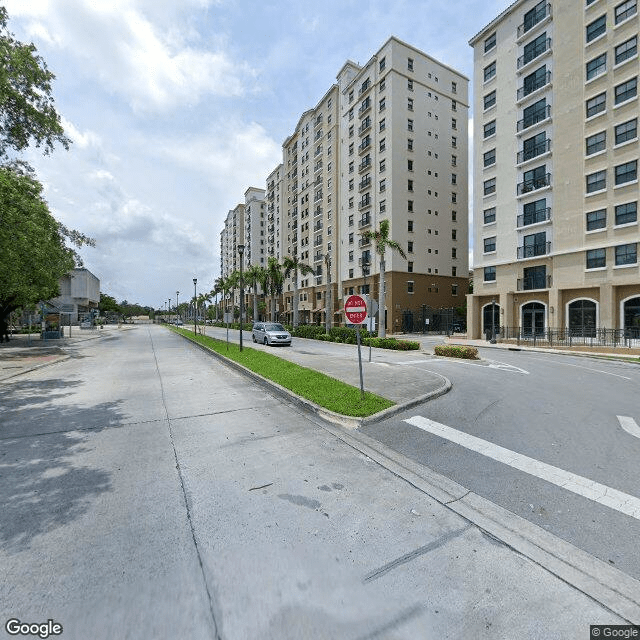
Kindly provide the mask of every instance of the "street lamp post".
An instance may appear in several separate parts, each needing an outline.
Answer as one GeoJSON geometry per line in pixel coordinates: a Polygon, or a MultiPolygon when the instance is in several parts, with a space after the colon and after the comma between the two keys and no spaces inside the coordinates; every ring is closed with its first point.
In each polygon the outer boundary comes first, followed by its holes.
{"type": "Polygon", "coordinates": [[[170,319],[171,303],[171,298],[169,298],[168,301],[169,320],[169,325],[170,323],[170,319]]]}
{"type": "Polygon", "coordinates": [[[179,315],[178,304],[179,291],[176,291],[176,326],[178,326],[179,315]]]}
{"type": "Polygon", "coordinates": [[[197,301],[196,303],[197,297],[197,292],[196,288],[197,282],[197,278],[193,277],[194,291],[194,335],[197,335],[197,301]]]}
{"type": "Polygon", "coordinates": [[[237,246],[240,259],[240,352],[243,348],[243,319],[244,297],[243,269],[243,259],[244,247],[242,243],[237,246]]]}
{"type": "Polygon", "coordinates": [[[490,341],[491,344],[496,344],[495,323],[495,298],[493,298],[492,301],[492,337],[490,341]]]}

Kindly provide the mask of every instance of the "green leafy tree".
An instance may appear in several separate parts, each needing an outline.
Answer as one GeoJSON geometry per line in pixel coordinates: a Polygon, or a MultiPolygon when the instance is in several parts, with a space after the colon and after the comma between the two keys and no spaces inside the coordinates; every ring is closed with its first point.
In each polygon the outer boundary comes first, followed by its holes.
{"type": "Polygon", "coordinates": [[[298,302],[299,298],[298,291],[298,273],[303,276],[316,273],[311,266],[300,262],[297,256],[294,257],[286,256],[283,261],[284,273],[284,277],[287,278],[292,277],[294,289],[293,304],[293,327],[295,328],[299,325],[298,310],[298,302]]]}
{"type": "Polygon", "coordinates": [[[60,117],[54,106],[54,100],[51,94],[54,75],[48,68],[41,56],[37,55],[35,45],[18,42],[7,28],[8,15],[6,9],[0,5],[0,160],[4,161],[12,150],[18,152],[24,150],[31,144],[44,148],[44,153],[49,154],[53,149],[55,144],[59,143],[65,148],[69,147],[70,140],[65,136],[60,117]]]}
{"type": "Polygon", "coordinates": [[[276,302],[277,296],[281,293],[284,276],[281,265],[274,256],[269,257],[267,266],[263,274],[261,283],[264,290],[269,292],[271,300],[271,321],[276,322],[276,302]]]}
{"type": "Polygon", "coordinates": [[[378,230],[366,231],[361,234],[364,238],[374,241],[376,251],[379,257],[380,269],[379,294],[379,337],[386,338],[385,313],[385,254],[387,249],[395,250],[406,260],[406,254],[400,245],[389,237],[389,221],[386,219],[381,221],[378,230]]]}
{"type": "Polygon", "coordinates": [[[122,310],[120,306],[117,302],[115,298],[105,293],[100,293],[99,311],[102,316],[106,315],[107,313],[116,314],[122,314],[122,310]]]}
{"type": "Polygon", "coordinates": [[[243,278],[247,284],[251,287],[253,300],[253,318],[254,322],[258,320],[259,314],[258,301],[259,303],[258,294],[258,286],[262,280],[263,267],[254,264],[248,267],[244,274],[243,278]]]}

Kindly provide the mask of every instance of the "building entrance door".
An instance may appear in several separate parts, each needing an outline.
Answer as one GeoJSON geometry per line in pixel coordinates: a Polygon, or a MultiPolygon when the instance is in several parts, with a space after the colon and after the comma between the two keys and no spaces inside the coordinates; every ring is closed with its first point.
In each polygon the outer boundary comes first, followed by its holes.
{"type": "Polygon", "coordinates": [[[522,326],[524,335],[530,336],[534,335],[538,336],[544,334],[545,322],[545,309],[543,304],[535,302],[526,304],[522,308],[522,326]]]}

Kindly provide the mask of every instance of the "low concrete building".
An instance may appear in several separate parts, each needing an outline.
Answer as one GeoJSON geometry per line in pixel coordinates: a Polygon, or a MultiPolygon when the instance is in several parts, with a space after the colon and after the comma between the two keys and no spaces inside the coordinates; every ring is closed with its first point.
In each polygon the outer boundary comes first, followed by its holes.
{"type": "Polygon", "coordinates": [[[100,280],[86,268],[75,268],[60,279],[60,295],[49,301],[64,314],[70,314],[72,324],[80,322],[93,309],[97,309],[100,301],[100,280]]]}

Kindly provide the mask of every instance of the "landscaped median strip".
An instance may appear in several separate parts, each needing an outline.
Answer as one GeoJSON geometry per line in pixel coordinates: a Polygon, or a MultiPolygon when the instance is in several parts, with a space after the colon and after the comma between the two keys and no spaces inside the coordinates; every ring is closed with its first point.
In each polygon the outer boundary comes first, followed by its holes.
{"type": "Polygon", "coordinates": [[[175,332],[245,367],[251,371],[277,384],[299,396],[323,408],[344,416],[355,417],[367,417],[394,406],[394,402],[366,391],[363,400],[359,388],[349,385],[315,370],[303,367],[265,352],[246,347],[241,352],[238,345],[202,335],[194,335],[192,331],[170,327],[175,332]]]}

